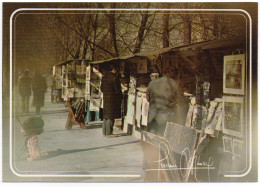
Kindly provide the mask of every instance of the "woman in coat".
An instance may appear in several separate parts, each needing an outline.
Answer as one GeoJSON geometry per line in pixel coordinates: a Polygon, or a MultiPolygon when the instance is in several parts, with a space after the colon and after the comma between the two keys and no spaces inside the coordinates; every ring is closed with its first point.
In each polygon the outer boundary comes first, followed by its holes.
{"type": "Polygon", "coordinates": [[[106,65],[104,74],[101,81],[101,90],[103,93],[103,118],[104,120],[102,128],[103,130],[103,134],[104,136],[108,136],[113,134],[113,131],[114,119],[121,118],[121,106],[122,94],[121,90],[120,81],[117,75],[116,74],[116,70],[113,68],[109,66],[107,67],[106,65]]]}
{"type": "Polygon", "coordinates": [[[47,88],[46,79],[39,73],[41,72],[36,72],[36,73],[32,80],[32,84],[33,98],[32,106],[35,107],[36,107],[36,114],[39,114],[40,112],[41,107],[43,107],[44,106],[45,94],[47,88]]]}

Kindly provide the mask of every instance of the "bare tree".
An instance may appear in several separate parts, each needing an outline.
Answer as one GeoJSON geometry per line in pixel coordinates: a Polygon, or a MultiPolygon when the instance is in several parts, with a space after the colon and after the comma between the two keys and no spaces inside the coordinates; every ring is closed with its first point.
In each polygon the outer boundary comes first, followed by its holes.
{"type": "MultiPolygon", "coordinates": [[[[146,27],[147,22],[149,14],[148,15],[148,11],[145,11],[141,12],[141,21],[138,32],[137,39],[135,45],[135,49],[134,47],[133,53],[137,53],[140,52],[141,46],[142,43],[144,38],[144,34],[146,27]]],[[[149,8],[150,4],[151,3],[146,3],[145,8],[149,8]]]]}
{"type": "Polygon", "coordinates": [[[163,47],[169,47],[169,14],[167,13],[166,12],[163,16],[163,26],[162,41],[163,39],[162,43],[163,47]]]}
{"type": "MultiPolygon", "coordinates": [[[[116,3],[110,3],[110,6],[111,10],[107,11],[106,10],[105,16],[107,17],[108,23],[109,28],[108,28],[110,35],[111,42],[113,47],[114,51],[115,54],[112,56],[119,56],[117,45],[116,34],[116,28],[115,15],[115,11],[112,10],[116,7],[116,3]]],[[[104,8],[102,4],[100,3],[98,3],[99,8],[104,8]]]]}

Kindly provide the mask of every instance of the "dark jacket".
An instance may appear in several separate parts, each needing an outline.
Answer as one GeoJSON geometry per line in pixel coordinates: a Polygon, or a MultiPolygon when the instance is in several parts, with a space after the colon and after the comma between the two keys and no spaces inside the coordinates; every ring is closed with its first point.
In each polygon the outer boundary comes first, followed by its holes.
{"type": "Polygon", "coordinates": [[[179,123],[179,117],[180,117],[177,111],[179,106],[181,106],[184,104],[185,100],[183,93],[181,89],[176,81],[170,78],[166,77],[162,77],[152,81],[149,83],[146,95],[149,103],[148,122],[148,131],[158,135],[163,136],[167,121],[168,122],[172,122],[179,123]]]}
{"type": "Polygon", "coordinates": [[[121,105],[122,95],[120,81],[118,77],[114,74],[111,72],[105,72],[104,76],[102,77],[101,84],[101,90],[103,93],[103,115],[104,119],[112,119],[121,118],[121,105]]]}
{"type": "Polygon", "coordinates": [[[40,107],[44,106],[45,94],[47,88],[46,79],[42,76],[38,74],[34,76],[32,82],[33,98],[32,106],[36,107],[40,107]]]}
{"type": "Polygon", "coordinates": [[[30,96],[31,94],[31,78],[28,76],[22,76],[19,81],[19,93],[22,97],[25,96],[30,96]]]}

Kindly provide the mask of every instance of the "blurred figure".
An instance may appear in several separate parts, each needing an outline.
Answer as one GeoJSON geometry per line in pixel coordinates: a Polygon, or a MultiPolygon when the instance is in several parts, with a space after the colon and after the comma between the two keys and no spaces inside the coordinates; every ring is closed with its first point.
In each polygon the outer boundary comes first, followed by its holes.
{"type": "Polygon", "coordinates": [[[39,114],[40,112],[41,107],[43,107],[44,106],[45,94],[47,88],[46,79],[39,73],[41,72],[36,72],[35,76],[34,76],[32,81],[33,99],[32,106],[36,107],[36,114],[39,114]]]}
{"type": "Polygon", "coordinates": [[[111,137],[113,136],[113,132],[114,120],[118,118],[121,118],[121,105],[122,95],[120,82],[116,69],[108,65],[105,68],[104,76],[102,77],[101,84],[101,90],[103,93],[103,118],[104,120],[102,128],[104,136],[111,137]]]}
{"type": "Polygon", "coordinates": [[[22,112],[28,113],[29,111],[29,99],[31,95],[31,81],[32,81],[30,76],[29,75],[29,70],[25,70],[24,74],[20,77],[19,82],[19,88],[18,86],[19,93],[21,97],[21,102],[22,106],[21,108],[22,112]]]}
{"type": "Polygon", "coordinates": [[[51,81],[51,102],[54,102],[54,96],[55,86],[55,82],[56,74],[54,74],[53,76],[52,74],[51,81]]]}
{"type": "Polygon", "coordinates": [[[149,103],[148,122],[148,132],[161,136],[163,136],[167,122],[174,122],[180,124],[181,122],[181,117],[178,111],[185,102],[184,94],[181,89],[178,83],[175,79],[178,73],[176,68],[170,67],[164,72],[164,76],[160,78],[156,78],[150,82],[147,89],[146,98],[149,103]]]}
{"type": "Polygon", "coordinates": [[[54,82],[55,86],[54,84],[53,98],[53,102],[55,102],[59,103],[61,100],[61,93],[62,85],[61,80],[59,75],[57,75],[59,76],[55,75],[55,80],[54,82]]]}

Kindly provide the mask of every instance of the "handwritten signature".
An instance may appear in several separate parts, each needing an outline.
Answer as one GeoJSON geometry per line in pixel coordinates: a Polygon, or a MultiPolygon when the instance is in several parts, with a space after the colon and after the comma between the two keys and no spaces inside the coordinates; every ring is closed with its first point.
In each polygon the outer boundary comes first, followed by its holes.
{"type": "Polygon", "coordinates": [[[159,156],[159,160],[153,162],[158,162],[159,168],[154,170],[158,170],[158,176],[161,170],[180,170],[180,173],[183,178],[186,179],[191,175],[193,175],[196,181],[200,183],[200,181],[197,176],[197,175],[198,170],[207,170],[207,175],[209,183],[210,181],[210,170],[215,169],[214,164],[213,158],[209,157],[207,161],[202,161],[200,160],[200,156],[194,155],[193,156],[188,148],[187,148],[182,151],[181,156],[179,161],[180,165],[179,168],[176,163],[171,163],[167,162],[169,159],[170,150],[166,144],[162,142],[162,143],[159,144],[159,156]],[[160,151],[164,151],[165,155],[162,159],[161,156],[160,151]]]}

